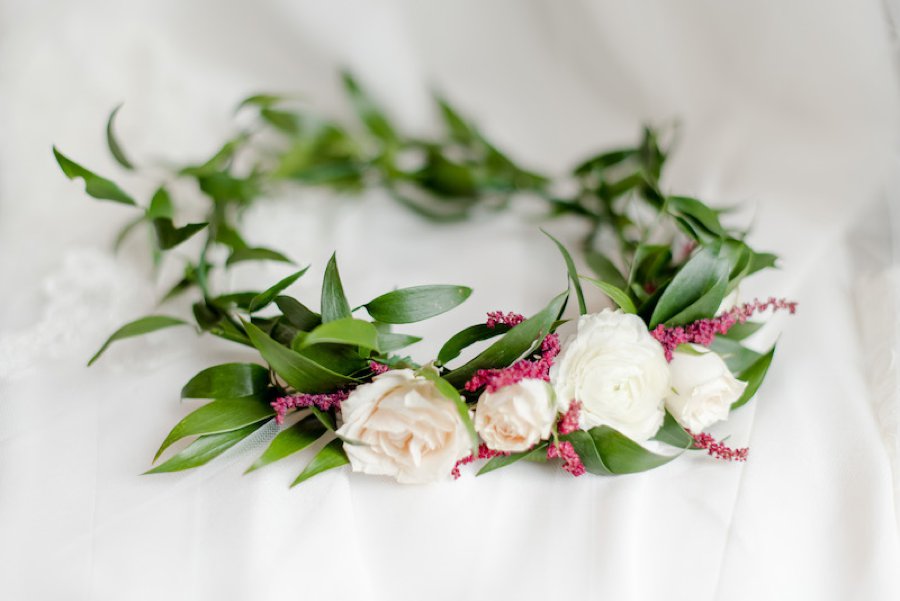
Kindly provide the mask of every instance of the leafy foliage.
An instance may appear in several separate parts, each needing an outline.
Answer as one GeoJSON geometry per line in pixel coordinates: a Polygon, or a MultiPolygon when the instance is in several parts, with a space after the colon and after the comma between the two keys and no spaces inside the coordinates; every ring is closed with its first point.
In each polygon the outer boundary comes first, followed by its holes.
{"type": "MultiPolygon", "coordinates": [[[[388,291],[359,306],[349,301],[333,254],[325,269],[317,311],[285,293],[309,268],[300,269],[261,291],[215,291],[213,275],[249,261],[294,262],[279,250],[245,241],[239,226],[240,213],[257,200],[288,185],[353,193],[376,187],[424,218],[438,222],[462,221],[477,211],[503,210],[515,195],[527,194],[545,201],[549,218],[574,215],[588,226],[577,255],[547,231],[562,256],[580,314],[587,313],[590,299],[581,281],[589,282],[625,312],[638,314],[650,327],[684,325],[716,314],[724,298],[746,277],[776,264],[776,255],[751,249],[742,231],[729,227],[725,214],[692,197],[664,194],[659,180],[669,153],[657,130],[646,127],[637,143],[598,153],[574,166],[561,187],[544,175],[522,166],[494,145],[444,97],[434,98],[444,132],[428,138],[405,134],[372,94],[347,72],[341,80],[356,119],[348,124],[314,112],[287,95],[257,94],[244,99],[237,108],[253,122],[224,141],[210,157],[173,169],[146,202],[52,148],[55,159],[66,177],[83,180],[88,196],[129,206],[138,211],[119,232],[116,247],[135,232],[149,232],[152,261],[183,260],[183,270],[160,302],[191,294],[193,317],[200,331],[257,351],[263,363],[227,363],[202,370],[184,386],[181,397],[211,399],[179,421],[161,445],[158,456],[182,438],[197,437],[191,444],[149,472],[177,471],[203,465],[256,431],[273,416],[272,400],[290,394],[334,393],[371,380],[378,365],[416,369],[454,403],[476,446],[477,438],[470,415],[472,399],[463,386],[480,369],[502,368],[533,354],[543,338],[557,327],[569,297],[568,290],[550,301],[545,308],[517,326],[475,324],[453,335],[440,349],[436,361],[423,367],[399,352],[421,338],[392,330],[392,326],[419,322],[453,309],[470,297],[471,288],[455,285],[415,286],[388,291]],[[206,197],[206,210],[201,222],[186,224],[185,201],[170,194],[174,180],[190,181],[206,197]],[[472,345],[491,342],[462,366],[447,367],[472,345]],[[582,259],[596,277],[578,274],[582,259]],[[193,237],[193,243],[169,252],[193,237]]],[[[348,463],[341,438],[332,438],[336,412],[312,407],[308,416],[279,432],[248,472],[294,454],[319,441],[327,441],[293,483],[348,463]]],[[[663,465],[674,457],[655,454],[609,427],[600,427],[559,437],[572,443],[590,473],[633,473],[663,465]]],[[[760,325],[747,322],[712,344],[735,374],[749,385],[734,410],[756,394],[775,352],[760,354],[742,344],[760,325]]],[[[179,318],[157,315],[134,320],[114,332],[89,362],[94,363],[113,342],[189,322],[179,318]]],[[[111,112],[106,123],[107,146],[114,161],[125,171],[140,170],[124,150],[114,130],[120,105],[111,112]]],[[[691,436],[669,414],[655,439],[680,449],[691,447],[691,436]]],[[[545,460],[547,442],[528,451],[490,459],[478,473],[486,473],[524,459],[545,460]]]]}

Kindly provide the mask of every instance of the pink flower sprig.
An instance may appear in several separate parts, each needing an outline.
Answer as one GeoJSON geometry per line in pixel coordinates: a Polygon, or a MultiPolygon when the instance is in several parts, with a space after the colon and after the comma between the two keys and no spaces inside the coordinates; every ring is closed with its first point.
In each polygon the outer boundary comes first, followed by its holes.
{"type": "Polygon", "coordinates": [[[270,404],[276,413],[275,419],[277,424],[282,425],[287,414],[292,409],[315,407],[323,411],[327,411],[335,407],[340,407],[340,403],[348,398],[350,390],[340,390],[332,393],[318,394],[309,394],[303,393],[295,394],[279,397],[270,404]]]}
{"type": "Polygon", "coordinates": [[[706,433],[702,433],[696,434],[688,431],[694,440],[694,448],[703,449],[707,451],[708,455],[720,460],[746,462],[749,452],[749,448],[731,448],[706,433]]]}
{"type": "Polygon", "coordinates": [[[540,357],[536,360],[528,359],[523,359],[506,368],[496,369],[482,369],[477,371],[465,385],[465,390],[469,392],[475,392],[483,387],[489,392],[493,393],[506,386],[512,385],[526,379],[537,379],[549,381],[549,370],[560,350],[559,337],[555,334],[550,334],[541,343],[540,357]]]}
{"type": "Polygon", "coordinates": [[[451,474],[454,479],[459,479],[461,475],[460,470],[460,466],[470,464],[476,460],[489,459],[500,456],[507,456],[511,454],[507,452],[493,450],[487,447],[486,443],[481,443],[478,448],[478,455],[471,454],[464,458],[457,461],[454,467],[451,471],[451,474]]]}
{"type": "Polygon", "coordinates": [[[371,370],[376,376],[384,373],[390,370],[390,367],[386,365],[378,363],[374,361],[370,361],[369,364],[371,370]]]}
{"type": "Polygon", "coordinates": [[[714,318],[698,320],[686,326],[668,327],[661,324],[651,331],[652,335],[663,347],[667,361],[672,361],[675,349],[682,344],[691,343],[707,346],[711,345],[717,335],[724,335],[736,324],[744,324],[753,314],[766,311],[770,308],[775,311],[786,310],[791,314],[796,313],[797,302],[771,297],[764,302],[758,299],[735,307],[714,318]]]}
{"type": "Polygon", "coordinates": [[[564,435],[569,434],[579,429],[580,414],[582,405],[581,401],[573,400],[565,414],[559,419],[557,427],[559,434],[564,435]]]}
{"type": "Polygon", "coordinates": [[[492,311],[487,313],[487,319],[486,323],[487,327],[492,329],[501,324],[513,327],[523,322],[525,319],[523,315],[513,312],[504,313],[501,311],[492,311]]]}
{"type": "Polygon", "coordinates": [[[551,443],[547,449],[547,459],[553,459],[560,458],[564,460],[563,469],[576,477],[586,474],[586,470],[581,459],[570,442],[564,441],[565,442],[551,443]]]}

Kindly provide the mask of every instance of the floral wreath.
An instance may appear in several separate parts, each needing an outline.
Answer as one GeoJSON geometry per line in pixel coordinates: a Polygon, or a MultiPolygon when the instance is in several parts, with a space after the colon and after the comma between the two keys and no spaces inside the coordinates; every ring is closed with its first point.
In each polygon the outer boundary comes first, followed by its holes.
{"type": "MultiPolygon", "coordinates": [[[[728,447],[704,431],[754,397],[773,358],[774,348],[759,354],[742,343],[763,325],[750,317],[781,309],[794,314],[796,303],[774,298],[737,303],[739,285],[745,277],[775,265],[776,255],[754,251],[745,241],[746,232],[723,226],[722,213],[693,198],[663,194],[658,181],[667,156],[654,131],[646,127],[639,145],[604,152],[580,164],[567,177],[555,180],[518,166],[445,100],[436,98],[446,131],[444,137],[425,139],[401,135],[379,105],[346,73],[343,84],[361,123],[347,127],[279,95],[252,95],[237,107],[252,120],[205,162],[176,169],[166,177],[192,179],[208,201],[207,221],[175,226],[176,204],[163,182],[144,208],[119,186],[52,149],[66,177],[83,179],[88,196],[135,207],[139,214],[118,234],[116,248],[134,232],[147,228],[154,262],[202,231],[197,252],[162,302],[183,294],[194,294],[193,319],[199,330],[256,351],[259,361],[211,366],[196,375],[181,389],[182,398],[210,400],[179,421],[154,456],[154,464],[175,443],[192,437],[191,443],[148,471],[154,473],[181,471],[205,464],[274,420],[281,428],[248,473],[317,444],[318,450],[292,484],[349,463],[355,472],[391,476],[401,483],[420,483],[460,476],[461,466],[484,459],[479,475],[525,460],[555,463],[572,475],[636,473],[664,465],[688,450],[700,449],[721,460],[746,461],[749,449],[728,447]],[[590,226],[581,246],[593,276],[580,275],[568,250],[550,234],[567,267],[569,287],[531,317],[499,310],[448,338],[434,360],[422,365],[399,352],[420,339],[391,329],[442,314],[466,300],[472,290],[458,285],[428,285],[393,290],[351,309],[333,255],[325,270],[318,313],[284,291],[307,272],[305,267],[262,291],[215,292],[209,274],[243,261],[291,261],[275,249],[248,245],[239,231],[240,212],[271,190],[288,184],[348,191],[380,186],[403,205],[434,221],[462,221],[477,209],[502,210],[515,195],[528,194],[546,201],[551,216],[578,215],[590,226]],[[582,282],[597,288],[618,307],[589,315],[582,282]],[[579,308],[578,318],[567,322],[561,316],[573,292],[579,308]],[[468,347],[493,341],[463,364],[458,358],[468,347]],[[223,263],[211,259],[211,250],[222,246],[229,254],[223,263]]],[[[152,315],[128,323],[112,334],[90,361],[89,366],[115,341],[189,323],[178,316],[152,315]]],[[[114,134],[117,106],[107,121],[107,142],[113,158],[126,170],[135,169],[114,134]]]]}

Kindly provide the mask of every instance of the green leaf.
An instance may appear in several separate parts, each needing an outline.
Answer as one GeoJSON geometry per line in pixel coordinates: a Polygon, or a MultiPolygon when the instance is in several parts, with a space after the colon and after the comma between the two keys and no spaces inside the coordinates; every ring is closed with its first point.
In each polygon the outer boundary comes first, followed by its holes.
{"type": "Polygon", "coordinates": [[[663,424],[654,437],[655,440],[668,444],[677,448],[684,449],[690,448],[693,443],[693,439],[669,412],[666,411],[663,424]]]}
{"type": "Polygon", "coordinates": [[[771,253],[758,253],[754,252],[751,259],[750,266],[746,275],[750,275],[764,269],[777,267],[778,256],[771,253]]]}
{"type": "Polygon", "coordinates": [[[346,455],[343,449],[343,442],[339,439],[335,439],[323,447],[290,486],[293,487],[323,472],[348,464],[349,460],[346,455]]]}
{"type": "Polygon", "coordinates": [[[123,167],[130,170],[134,168],[133,164],[127,158],[116,138],[114,131],[114,121],[117,114],[123,105],[121,103],[112,110],[109,116],[106,127],[106,134],[108,147],[113,158],[123,167]]]}
{"type": "Polygon", "coordinates": [[[581,284],[574,262],[568,250],[564,247],[562,243],[546,231],[541,229],[544,234],[554,242],[562,255],[567,266],[568,276],[574,287],[578,301],[580,314],[583,315],[587,313],[587,309],[581,284]]]}
{"type": "Polygon", "coordinates": [[[587,160],[575,168],[574,173],[577,175],[585,175],[595,170],[603,170],[621,163],[637,154],[637,149],[630,148],[617,150],[608,151],[587,160]]]}
{"type": "Polygon", "coordinates": [[[477,370],[484,369],[505,367],[511,364],[525,353],[534,347],[535,343],[546,337],[561,312],[568,297],[568,292],[564,292],[552,300],[544,309],[525,321],[511,329],[501,338],[464,365],[446,374],[445,378],[456,387],[461,387],[472,377],[477,370]]]}
{"type": "Polygon", "coordinates": [[[257,399],[222,399],[213,401],[199,408],[188,415],[173,428],[164,441],[154,457],[154,463],[168,447],[175,442],[189,436],[214,434],[236,430],[266,420],[274,415],[274,411],[270,405],[257,399]]]}
{"type": "Polygon", "coordinates": [[[656,455],[617,431],[607,426],[598,426],[587,431],[579,430],[559,438],[571,442],[588,472],[595,474],[628,474],[650,470],[665,464],[679,455],[668,456],[656,455]]]}
{"type": "Polygon", "coordinates": [[[351,317],[351,313],[350,306],[346,298],[341,281],[336,259],[336,254],[333,254],[326,267],[323,282],[321,296],[321,302],[322,322],[325,323],[343,318],[351,317]]]}
{"type": "Polygon", "coordinates": [[[279,296],[275,298],[275,303],[282,312],[286,320],[292,325],[302,331],[310,331],[321,323],[321,318],[319,314],[314,312],[292,297],[284,296],[279,296]]]}
{"type": "Polygon", "coordinates": [[[509,331],[510,327],[505,324],[496,324],[493,328],[489,327],[485,324],[476,324],[459,332],[450,338],[443,346],[438,354],[438,360],[441,364],[445,364],[458,357],[462,350],[475,343],[493,338],[509,331]]]}
{"type": "Polygon", "coordinates": [[[720,335],[731,340],[740,341],[745,339],[756,333],[759,329],[765,325],[763,322],[752,322],[748,321],[744,323],[735,323],[726,334],[720,335]]]}
{"type": "Polygon", "coordinates": [[[453,139],[464,144],[471,143],[479,138],[473,127],[451,106],[447,100],[435,94],[435,100],[439,107],[441,115],[448,132],[453,139]]]}
{"type": "Polygon", "coordinates": [[[335,431],[335,423],[330,413],[322,410],[317,407],[313,406],[310,408],[313,415],[320,424],[330,431],[335,431]]]}
{"type": "Polygon", "coordinates": [[[732,373],[739,374],[743,372],[760,359],[762,355],[742,345],[739,341],[729,338],[721,336],[717,336],[709,348],[721,356],[732,373]]]}
{"type": "Polygon", "coordinates": [[[250,340],[273,370],[295,389],[305,393],[320,393],[329,392],[358,380],[332,371],[304,356],[278,343],[252,323],[244,323],[250,340]]]}
{"type": "Polygon", "coordinates": [[[309,416],[290,427],[280,432],[272,441],[264,452],[244,473],[249,473],[305,449],[319,439],[327,431],[314,416],[309,416]]]}
{"type": "Polygon", "coordinates": [[[315,328],[304,337],[302,347],[306,347],[317,344],[329,343],[356,346],[366,349],[378,351],[378,333],[374,325],[369,322],[352,318],[344,318],[325,323],[315,328]]]}
{"type": "Polygon", "coordinates": [[[160,186],[156,191],[151,199],[151,201],[146,213],[147,219],[164,218],[172,219],[174,215],[174,208],[169,194],[165,187],[160,186]]]}
{"type": "Polygon", "coordinates": [[[526,451],[493,457],[483,465],[476,475],[480,476],[500,468],[506,467],[520,460],[537,458],[539,456],[546,456],[546,451],[548,446],[548,442],[542,442],[532,449],[526,451]]]}
{"type": "Polygon", "coordinates": [[[188,469],[204,465],[259,429],[258,422],[243,428],[220,433],[201,436],[183,450],[162,464],[145,472],[145,474],[174,472],[188,469]]]}
{"type": "Polygon", "coordinates": [[[419,337],[398,333],[382,332],[378,332],[378,343],[380,351],[384,353],[392,352],[409,346],[423,340],[419,337]]]}
{"type": "Polygon", "coordinates": [[[268,289],[254,297],[250,303],[249,310],[251,313],[259,310],[267,306],[283,291],[299,279],[309,268],[308,266],[286,277],[268,289]]]}
{"type": "Polygon", "coordinates": [[[590,282],[599,288],[619,307],[626,313],[633,314],[637,314],[637,309],[631,299],[626,292],[609,283],[584,276],[579,276],[590,282]]]}
{"type": "Polygon", "coordinates": [[[607,282],[621,289],[628,288],[628,282],[611,260],[604,255],[595,251],[588,251],[585,255],[585,259],[588,265],[601,281],[607,282]]]}
{"type": "Polygon", "coordinates": [[[371,133],[381,140],[387,142],[393,142],[397,140],[397,135],[385,114],[369,95],[363,90],[349,72],[343,72],[342,77],[345,89],[358,116],[371,133]]]}
{"type": "Polygon", "coordinates": [[[249,363],[228,363],[207,368],[195,375],[183,388],[181,392],[181,398],[234,399],[239,399],[245,397],[260,397],[267,388],[269,383],[269,371],[261,365],[249,363]]]}
{"type": "Polygon", "coordinates": [[[419,185],[428,190],[439,197],[462,198],[469,200],[478,194],[478,187],[475,175],[470,167],[447,158],[437,148],[429,148],[425,165],[415,173],[415,178],[419,185]]]}
{"type": "Polygon", "coordinates": [[[289,111],[280,110],[264,107],[260,111],[260,117],[265,121],[277,129],[289,135],[295,135],[299,134],[301,129],[299,116],[289,111]]]}
{"type": "Polygon", "coordinates": [[[754,363],[737,376],[740,380],[747,382],[747,386],[744,392],[740,398],[732,404],[731,409],[734,410],[744,405],[755,395],[766,375],[774,356],[775,346],[766,354],[762,356],[754,363]]]}
{"type": "Polygon", "coordinates": [[[287,100],[297,99],[289,95],[261,94],[256,94],[244,98],[237,106],[235,110],[236,112],[241,109],[248,106],[254,106],[264,108],[268,108],[281,103],[287,100]]]}
{"type": "Polygon", "coordinates": [[[687,262],[677,273],[660,298],[652,314],[649,327],[654,328],[661,323],[668,325],[680,325],[700,319],[714,316],[725,295],[731,268],[729,261],[719,255],[720,248],[704,247],[687,262]]]}
{"type": "Polygon", "coordinates": [[[170,218],[153,218],[152,223],[156,234],[158,245],[161,250],[167,250],[179,245],[203,229],[207,227],[208,223],[194,223],[188,224],[180,228],[176,228],[170,218]]]}
{"type": "Polygon", "coordinates": [[[710,208],[699,200],[693,198],[678,196],[672,196],[667,199],[670,212],[674,212],[684,217],[692,219],[693,222],[702,226],[708,233],[718,237],[727,237],[728,233],[720,224],[717,212],[710,208]]]}
{"type": "Polygon", "coordinates": [[[53,150],[55,158],[61,169],[68,179],[81,178],[85,184],[85,191],[89,196],[101,200],[108,200],[124,204],[136,206],[136,202],[113,182],[94,173],[66,157],[54,145],[53,150]]]}
{"type": "Polygon", "coordinates": [[[640,244],[636,249],[629,273],[628,286],[636,282],[643,284],[656,278],[657,274],[662,268],[666,267],[671,260],[671,248],[667,245],[660,245],[640,244]]]}
{"type": "Polygon", "coordinates": [[[247,310],[253,299],[257,297],[259,293],[254,291],[245,291],[241,292],[236,292],[218,296],[210,300],[211,304],[225,311],[228,311],[235,307],[240,309],[247,310]]]}
{"type": "Polygon", "coordinates": [[[181,325],[188,325],[187,322],[177,318],[165,316],[147,316],[125,324],[113,333],[89,361],[88,366],[92,365],[107,349],[113,342],[132,337],[134,337],[153,332],[165,328],[181,325]]]}
{"type": "Polygon", "coordinates": [[[253,261],[273,261],[293,264],[293,261],[281,253],[271,249],[260,247],[251,248],[235,248],[227,260],[225,265],[230,266],[238,262],[253,261]]]}
{"type": "Polygon", "coordinates": [[[441,314],[454,308],[466,300],[473,290],[464,286],[446,285],[425,285],[399,289],[380,296],[365,304],[366,309],[373,318],[381,322],[395,324],[413,323],[441,314]]]}

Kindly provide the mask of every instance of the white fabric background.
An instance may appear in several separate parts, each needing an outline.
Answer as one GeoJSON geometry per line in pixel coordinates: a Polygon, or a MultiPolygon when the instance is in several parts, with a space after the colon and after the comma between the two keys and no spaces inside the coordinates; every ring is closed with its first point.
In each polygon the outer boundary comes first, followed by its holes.
{"type": "MultiPolygon", "coordinates": [[[[0,596],[4,599],[535,599],[540,598],[693,599],[897,599],[900,595],[900,550],[896,502],[900,409],[900,181],[896,156],[900,128],[893,39],[880,2],[601,2],[501,1],[135,2],[1,0],[0,5],[0,374],[0,596]],[[336,470],[288,491],[303,462],[294,458],[244,478],[240,474],[267,440],[259,435],[203,469],[179,475],[139,477],[167,430],[190,409],[177,399],[182,382],[208,364],[249,357],[223,343],[173,331],[121,344],[89,371],[83,362],[114,327],[153,308],[154,293],[165,287],[149,278],[139,240],[115,258],[108,251],[116,227],[129,217],[122,207],[89,201],[56,171],[50,143],[102,173],[115,173],[101,134],[107,110],[124,100],[118,128],[133,160],[201,158],[230,131],[231,109],[239,97],[256,90],[300,91],[320,109],[346,115],[334,73],[337,65],[352,66],[406,128],[425,130],[433,126],[427,86],[440,88],[516,158],[557,173],[590,151],[634,140],[640,123],[680,121],[679,139],[665,179],[668,189],[725,204],[747,203],[756,222],[755,245],[781,253],[785,270],[756,278],[744,293],[789,296],[802,303],[796,318],[775,320],[759,344],[781,337],[779,355],[757,400],[718,431],[752,447],[750,463],[732,466],[694,455],[647,474],[612,479],[571,477],[533,464],[443,485],[409,488],[336,470]]],[[[252,237],[315,265],[295,292],[311,296],[327,255],[337,248],[350,299],[363,300],[391,286],[441,281],[472,285],[477,291],[465,306],[418,331],[441,337],[497,308],[532,312],[564,283],[557,252],[537,235],[530,208],[457,228],[430,227],[374,193],[359,201],[295,194],[260,205],[247,219],[252,237]]],[[[271,267],[238,271],[233,284],[266,284],[285,272],[271,267]]],[[[146,196],[153,182],[122,176],[127,189],[146,196]]],[[[552,231],[574,240],[578,224],[556,223],[552,231]]],[[[434,343],[415,351],[426,358],[434,343]]]]}

